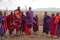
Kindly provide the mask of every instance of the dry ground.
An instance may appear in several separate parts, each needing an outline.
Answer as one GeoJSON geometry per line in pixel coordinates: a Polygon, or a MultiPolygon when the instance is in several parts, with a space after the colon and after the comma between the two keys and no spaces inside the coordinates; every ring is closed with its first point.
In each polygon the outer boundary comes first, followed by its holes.
{"type": "MultiPolygon", "coordinates": [[[[44,27],[40,26],[39,28],[39,32],[38,33],[37,31],[38,35],[25,35],[12,37],[8,36],[5,40],[60,40],[60,37],[59,39],[51,38],[49,37],[51,36],[45,37],[47,36],[42,36],[42,28],[44,27]]],[[[14,33],[15,35],[15,32],[14,33]]],[[[7,33],[7,35],[8,35],[8,34],[7,33]]]]}

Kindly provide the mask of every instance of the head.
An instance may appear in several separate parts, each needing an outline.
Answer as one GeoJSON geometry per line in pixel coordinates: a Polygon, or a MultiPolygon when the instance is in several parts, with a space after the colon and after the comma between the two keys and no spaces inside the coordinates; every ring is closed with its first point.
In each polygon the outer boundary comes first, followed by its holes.
{"type": "Polygon", "coordinates": [[[0,11],[0,15],[2,15],[2,11],[0,11]]]}
{"type": "Polygon", "coordinates": [[[54,13],[50,16],[54,17],[56,15],[54,13]]]}
{"type": "Polygon", "coordinates": [[[20,10],[20,9],[19,5],[17,9],[20,10]]]}
{"type": "Polygon", "coordinates": [[[13,12],[11,10],[11,15],[13,15],[13,12]]]}
{"type": "Polygon", "coordinates": [[[45,10],[45,15],[47,15],[47,12],[45,10]]]}
{"type": "Polygon", "coordinates": [[[38,17],[38,15],[35,16],[38,17]]]}
{"type": "Polygon", "coordinates": [[[29,8],[30,12],[32,8],[30,6],[29,8]]]}
{"type": "Polygon", "coordinates": [[[59,16],[59,13],[57,13],[56,16],[59,16]]]}
{"type": "Polygon", "coordinates": [[[4,11],[4,15],[6,15],[6,11],[4,11]]]}

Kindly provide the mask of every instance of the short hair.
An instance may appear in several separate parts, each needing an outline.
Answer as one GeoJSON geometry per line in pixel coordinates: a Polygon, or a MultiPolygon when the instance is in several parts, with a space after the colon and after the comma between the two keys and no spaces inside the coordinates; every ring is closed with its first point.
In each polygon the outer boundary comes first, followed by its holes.
{"type": "Polygon", "coordinates": [[[31,7],[28,8],[31,9],[31,7]]]}
{"type": "Polygon", "coordinates": [[[11,14],[13,14],[13,11],[11,11],[11,14]]]}
{"type": "Polygon", "coordinates": [[[47,11],[45,11],[45,15],[47,15],[47,11]]]}
{"type": "Polygon", "coordinates": [[[19,5],[18,8],[20,8],[19,5]]]}
{"type": "Polygon", "coordinates": [[[52,13],[51,16],[54,16],[56,14],[52,13]]]}
{"type": "Polygon", "coordinates": [[[0,11],[1,14],[3,12],[1,11],[0,11]]]}
{"type": "Polygon", "coordinates": [[[58,16],[59,14],[60,13],[55,14],[58,16]]]}
{"type": "Polygon", "coordinates": [[[44,12],[47,13],[47,11],[44,12]]]}

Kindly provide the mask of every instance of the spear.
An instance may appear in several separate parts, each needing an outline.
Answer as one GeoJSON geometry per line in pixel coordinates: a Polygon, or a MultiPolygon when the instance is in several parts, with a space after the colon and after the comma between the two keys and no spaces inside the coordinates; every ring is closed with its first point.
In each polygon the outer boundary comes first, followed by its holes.
{"type": "MultiPolygon", "coordinates": [[[[25,4],[25,13],[26,13],[27,9],[27,6],[25,4]]],[[[26,14],[25,14],[25,15],[26,15],[26,14]]]]}
{"type": "Polygon", "coordinates": [[[27,11],[27,6],[25,4],[25,11],[27,11]]]}
{"type": "Polygon", "coordinates": [[[7,5],[6,7],[6,14],[7,12],[7,5]]]}

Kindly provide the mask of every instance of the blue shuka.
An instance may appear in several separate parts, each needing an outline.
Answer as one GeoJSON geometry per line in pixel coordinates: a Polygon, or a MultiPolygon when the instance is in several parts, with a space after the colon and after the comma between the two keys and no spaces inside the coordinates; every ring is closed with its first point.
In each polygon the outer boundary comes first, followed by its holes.
{"type": "Polygon", "coordinates": [[[29,28],[31,28],[33,23],[36,23],[34,19],[34,16],[33,11],[27,11],[26,15],[28,19],[27,22],[28,20],[28,24],[29,28]]]}
{"type": "Polygon", "coordinates": [[[4,34],[4,30],[3,23],[3,16],[0,15],[0,35],[4,34]]]}
{"type": "Polygon", "coordinates": [[[34,16],[33,11],[27,11],[26,15],[28,18],[28,23],[29,25],[35,23],[34,18],[34,16]]]}
{"type": "Polygon", "coordinates": [[[43,33],[44,33],[48,34],[50,29],[50,21],[51,17],[47,15],[44,17],[43,29],[43,33]]]}
{"type": "Polygon", "coordinates": [[[56,27],[55,34],[58,36],[60,36],[60,18],[57,24],[56,23],[56,27]]]}

